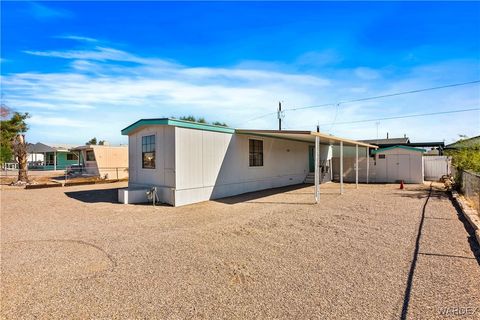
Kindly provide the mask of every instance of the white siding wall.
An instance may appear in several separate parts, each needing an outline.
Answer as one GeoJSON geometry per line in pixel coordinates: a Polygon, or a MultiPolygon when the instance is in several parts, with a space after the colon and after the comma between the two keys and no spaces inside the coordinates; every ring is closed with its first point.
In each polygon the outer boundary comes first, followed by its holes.
{"type": "Polygon", "coordinates": [[[175,186],[175,128],[170,126],[147,126],[129,135],[129,188],[136,188],[158,186],[159,192],[160,200],[174,205],[173,190],[175,186]],[[142,136],[155,135],[155,169],[142,169],[142,136]]]}
{"type": "MultiPolygon", "coordinates": [[[[355,172],[356,154],[356,150],[355,146],[343,146],[343,166],[344,182],[355,182],[356,176],[355,172]]],[[[366,183],[367,179],[367,154],[366,147],[359,146],[358,150],[359,168],[359,182],[366,183]]],[[[333,157],[332,161],[333,171],[333,181],[339,181],[340,175],[340,148],[337,144],[337,146],[333,146],[333,157]]],[[[369,170],[369,182],[375,182],[375,170],[374,159],[370,157],[369,170]]]]}
{"type": "MultiPolygon", "coordinates": [[[[344,182],[355,182],[356,175],[355,174],[355,165],[356,159],[351,157],[344,157],[344,182]]],[[[365,150],[363,150],[363,154],[361,153],[359,148],[359,183],[366,183],[367,179],[367,159],[365,156],[365,150]]],[[[333,168],[333,181],[339,181],[340,175],[340,158],[334,157],[332,162],[333,168]]],[[[375,174],[376,168],[374,159],[370,157],[369,170],[369,182],[375,182],[375,174]]]]}
{"type": "Polygon", "coordinates": [[[176,127],[175,132],[175,139],[176,143],[175,154],[176,180],[175,205],[182,205],[259,190],[301,183],[303,182],[308,170],[308,144],[287,140],[230,134],[181,128],[176,127]],[[264,167],[249,167],[249,138],[264,140],[264,167]]]}

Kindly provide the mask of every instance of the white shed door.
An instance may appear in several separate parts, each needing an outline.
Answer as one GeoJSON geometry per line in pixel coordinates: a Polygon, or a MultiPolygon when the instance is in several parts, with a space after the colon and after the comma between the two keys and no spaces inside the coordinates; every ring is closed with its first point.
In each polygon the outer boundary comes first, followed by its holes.
{"type": "Polygon", "coordinates": [[[387,165],[387,182],[396,182],[402,179],[405,183],[410,180],[410,155],[399,154],[399,155],[386,155],[387,165]]]}

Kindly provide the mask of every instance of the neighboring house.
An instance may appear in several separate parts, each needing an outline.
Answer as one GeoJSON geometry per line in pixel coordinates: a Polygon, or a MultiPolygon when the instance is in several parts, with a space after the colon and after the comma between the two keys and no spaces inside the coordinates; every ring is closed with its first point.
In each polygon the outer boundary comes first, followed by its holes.
{"type": "MultiPolygon", "coordinates": [[[[359,140],[362,142],[378,146],[380,148],[386,148],[400,145],[405,146],[417,148],[427,148],[433,151],[428,154],[435,155],[442,155],[445,145],[443,141],[438,142],[411,142],[409,138],[405,136],[401,138],[389,138],[387,134],[387,139],[377,139],[359,140]]],[[[373,155],[372,151],[370,155],[373,155]]]]}
{"type": "Polygon", "coordinates": [[[81,160],[78,153],[70,151],[67,146],[51,146],[38,142],[35,144],[28,144],[27,149],[29,170],[64,170],[68,167],[75,164],[79,164],[81,160]]]}
{"type": "Polygon", "coordinates": [[[79,146],[71,149],[72,152],[79,153],[82,159],[81,163],[83,172],[88,175],[97,176],[106,179],[123,179],[128,178],[128,146],[93,145],[86,145],[84,146],[79,146]]]}
{"type": "Polygon", "coordinates": [[[177,206],[260,190],[302,183],[311,178],[316,170],[320,181],[329,181],[332,177],[332,157],[335,149],[343,150],[343,145],[358,147],[360,156],[366,157],[367,149],[375,146],[352,140],[335,137],[317,132],[305,131],[245,130],[172,119],[142,119],[122,130],[122,134],[129,136],[129,187],[119,191],[119,201],[125,203],[147,202],[146,191],[155,186],[161,202],[177,206]],[[315,166],[315,151],[318,150],[318,167],[315,166]],[[316,149],[316,142],[320,144],[316,149]]]}
{"type": "Polygon", "coordinates": [[[400,145],[374,150],[375,160],[376,164],[375,167],[375,182],[392,183],[403,181],[405,183],[423,183],[424,179],[424,168],[423,153],[427,150],[400,145]]]}
{"type": "Polygon", "coordinates": [[[400,138],[388,138],[388,135],[386,139],[376,139],[360,140],[360,141],[374,145],[376,145],[380,147],[380,148],[384,147],[388,147],[398,145],[410,144],[410,140],[407,136],[400,138]]]}
{"type": "Polygon", "coordinates": [[[480,136],[475,136],[475,137],[463,139],[457,141],[453,143],[446,146],[445,147],[446,151],[448,148],[449,150],[465,148],[471,147],[475,145],[480,145],[480,136]]]}

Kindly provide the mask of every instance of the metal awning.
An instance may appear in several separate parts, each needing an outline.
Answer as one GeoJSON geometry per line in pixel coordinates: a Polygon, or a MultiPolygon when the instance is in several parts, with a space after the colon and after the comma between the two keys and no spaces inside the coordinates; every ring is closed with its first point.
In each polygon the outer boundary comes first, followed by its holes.
{"type": "Polygon", "coordinates": [[[254,135],[274,138],[294,140],[298,141],[311,143],[315,143],[315,137],[320,137],[321,144],[340,145],[340,141],[345,145],[355,146],[356,145],[364,147],[368,147],[373,149],[377,149],[379,147],[374,145],[354,140],[343,138],[338,137],[319,132],[311,131],[282,130],[256,130],[240,129],[236,129],[235,133],[239,134],[254,135]]]}
{"type": "Polygon", "coordinates": [[[368,184],[369,166],[369,148],[378,149],[378,146],[362,142],[330,135],[319,132],[312,131],[272,130],[258,130],[236,129],[234,133],[238,134],[251,135],[257,136],[291,140],[315,144],[314,150],[315,168],[315,191],[314,195],[316,204],[320,202],[320,181],[319,160],[320,145],[338,145],[340,152],[340,192],[342,195],[344,191],[343,184],[344,169],[343,166],[343,153],[344,145],[350,146],[354,146],[356,150],[355,159],[355,164],[354,168],[355,172],[355,180],[357,190],[358,188],[358,178],[359,156],[359,147],[364,147],[366,151],[365,157],[367,158],[367,182],[368,184]]]}

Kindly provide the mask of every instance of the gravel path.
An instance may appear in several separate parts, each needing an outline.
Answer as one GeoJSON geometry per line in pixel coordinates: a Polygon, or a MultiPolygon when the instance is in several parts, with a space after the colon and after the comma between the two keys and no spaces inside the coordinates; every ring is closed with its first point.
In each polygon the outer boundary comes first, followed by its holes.
{"type": "MultiPolygon", "coordinates": [[[[6,319],[27,318],[61,319],[74,318],[250,319],[255,318],[310,319],[401,319],[403,307],[405,319],[444,318],[439,312],[445,307],[480,307],[480,265],[473,252],[478,249],[445,193],[434,190],[427,204],[420,238],[417,231],[428,192],[427,186],[409,186],[404,192],[395,185],[361,185],[358,191],[348,184],[344,195],[339,195],[337,184],[322,185],[321,205],[313,205],[313,187],[293,187],[207,202],[178,208],[116,204],[116,188],[125,184],[102,185],[32,190],[3,188],[1,196],[1,234],[2,274],[1,317],[6,319]],[[417,238],[419,250],[411,279],[411,290],[405,303],[407,281],[411,272],[417,238]]],[[[470,317],[479,319],[480,310],[470,317]]]]}

